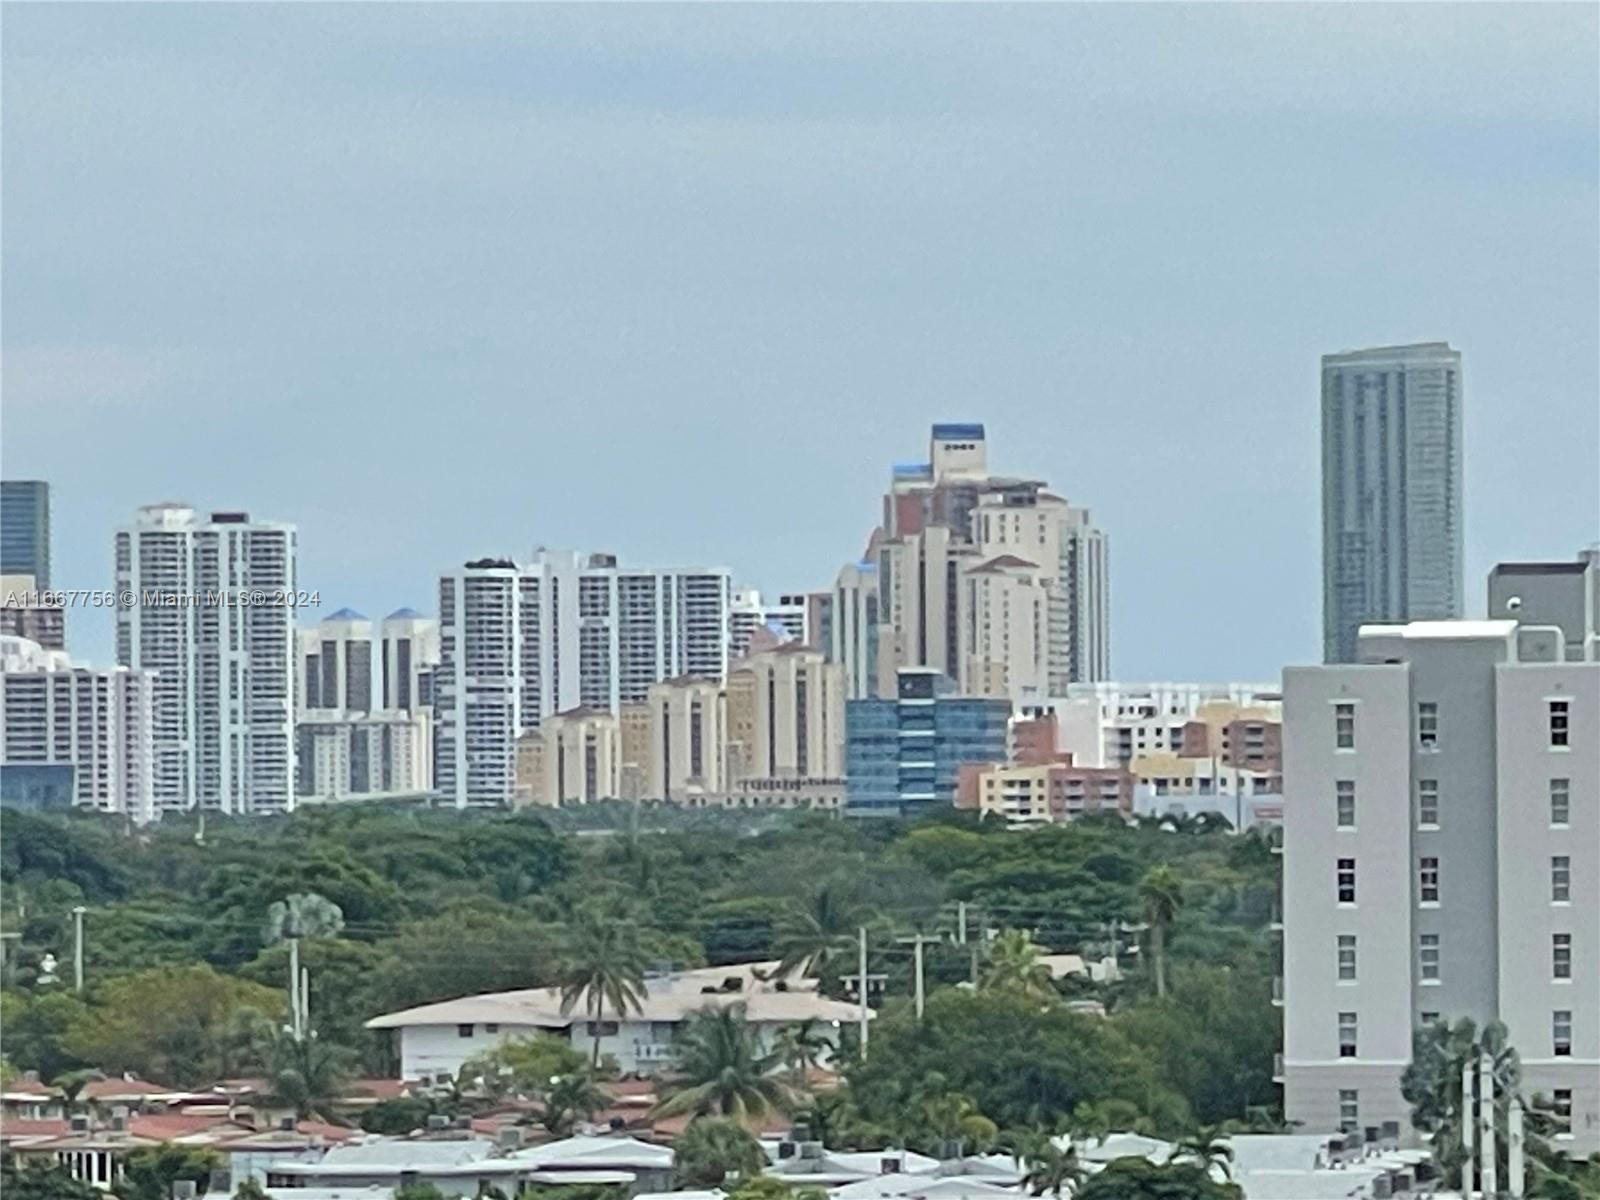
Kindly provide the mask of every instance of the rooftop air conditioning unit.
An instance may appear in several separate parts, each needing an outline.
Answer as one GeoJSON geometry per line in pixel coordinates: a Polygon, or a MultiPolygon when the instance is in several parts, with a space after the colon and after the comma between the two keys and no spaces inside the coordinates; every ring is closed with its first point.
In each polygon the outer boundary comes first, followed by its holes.
{"type": "Polygon", "coordinates": [[[125,1132],[129,1129],[129,1109],[125,1106],[115,1106],[111,1111],[109,1127],[112,1131],[125,1132]]]}
{"type": "Polygon", "coordinates": [[[777,1149],[777,1156],[780,1161],[796,1157],[798,1145],[794,1140],[784,1140],[779,1142],[777,1149]]]}
{"type": "Polygon", "coordinates": [[[73,1133],[88,1133],[91,1127],[90,1118],[87,1114],[73,1114],[69,1120],[69,1131],[73,1133]]]}
{"type": "Polygon", "coordinates": [[[798,1158],[805,1160],[820,1160],[824,1154],[823,1142],[817,1141],[805,1141],[798,1143],[798,1158]]]}
{"type": "Polygon", "coordinates": [[[508,1124],[500,1127],[497,1132],[496,1143],[498,1149],[505,1150],[513,1150],[519,1148],[522,1144],[522,1131],[518,1126],[508,1124]]]}
{"type": "Polygon", "coordinates": [[[172,1184],[172,1200],[195,1200],[198,1194],[197,1185],[193,1180],[175,1180],[172,1184]]]}
{"type": "Polygon", "coordinates": [[[295,1132],[297,1129],[297,1121],[294,1115],[279,1117],[278,1126],[279,1130],[285,1132],[295,1132]]]}
{"type": "Polygon", "coordinates": [[[903,1160],[897,1156],[885,1156],[880,1158],[880,1174],[886,1175],[900,1173],[903,1168],[903,1160]]]}
{"type": "Polygon", "coordinates": [[[435,1131],[448,1129],[450,1125],[450,1119],[447,1115],[434,1113],[428,1116],[426,1126],[428,1130],[435,1131]]]}

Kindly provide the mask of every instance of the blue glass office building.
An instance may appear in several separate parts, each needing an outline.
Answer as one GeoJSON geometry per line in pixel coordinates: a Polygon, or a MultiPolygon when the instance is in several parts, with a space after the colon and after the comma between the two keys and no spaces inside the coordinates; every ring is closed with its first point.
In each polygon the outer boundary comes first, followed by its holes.
{"type": "Polygon", "coordinates": [[[908,668],[897,672],[897,698],[852,700],[847,704],[847,816],[906,816],[937,805],[950,805],[954,801],[959,767],[964,764],[1005,761],[1007,750],[1007,728],[1011,710],[1008,700],[955,695],[950,679],[932,668],[908,668]]]}
{"type": "Polygon", "coordinates": [[[34,587],[43,590],[50,588],[50,532],[48,483],[36,480],[7,480],[0,483],[0,574],[26,574],[34,577],[34,587]]]}

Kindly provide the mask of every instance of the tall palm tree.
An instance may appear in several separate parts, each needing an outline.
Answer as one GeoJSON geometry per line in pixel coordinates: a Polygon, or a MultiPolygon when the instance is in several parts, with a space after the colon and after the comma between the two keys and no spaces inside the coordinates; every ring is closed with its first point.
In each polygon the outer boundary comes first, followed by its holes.
{"type": "Polygon", "coordinates": [[[630,1010],[640,1011],[647,992],[644,982],[646,958],[639,942],[637,927],[630,922],[603,919],[592,913],[581,914],[569,927],[561,949],[561,1012],[566,1016],[582,1002],[589,1017],[593,1041],[590,1069],[599,1069],[602,1013],[608,1004],[620,1020],[630,1010]]]}
{"type": "Polygon", "coordinates": [[[1193,1133],[1182,1138],[1175,1145],[1168,1160],[1188,1160],[1200,1167],[1211,1178],[1218,1169],[1225,1179],[1231,1180],[1234,1153],[1230,1145],[1221,1135],[1220,1126],[1200,1126],[1193,1133]]]}
{"type": "Polygon", "coordinates": [[[758,1035],[746,1019],[745,1004],[737,1003],[722,1007],[709,1006],[692,1013],[679,1035],[668,1094],[656,1107],[656,1115],[720,1115],[746,1123],[762,1120],[770,1112],[787,1113],[793,1109],[792,1091],[774,1074],[781,1065],[780,1055],[762,1050],[758,1035]]]}
{"type": "Polygon", "coordinates": [[[862,915],[836,884],[825,883],[803,902],[798,902],[779,918],[774,931],[773,946],[781,958],[775,977],[782,978],[796,972],[806,975],[818,975],[831,960],[848,953],[854,948],[862,915]]]}
{"type": "Polygon", "coordinates": [[[1138,885],[1138,894],[1144,908],[1145,918],[1150,930],[1150,939],[1157,995],[1166,996],[1166,935],[1183,903],[1180,880],[1170,866],[1162,864],[1148,870],[1138,885]]]}
{"type": "Polygon", "coordinates": [[[824,1055],[833,1049],[834,1045],[821,1021],[815,1018],[808,1018],[784,1027],[779,1032],[775,1049],[780,1059],[791,1070],[791,1086],[798,1091],[804,1087],[807,1071],[818,1064],[824,1055]]]}
{"type": "Polygon", "coordinates": [[[989,946],[986,965],[979,984],[983,989],[1017,994],[1030,999],[1049,999],[1055,996],[1050,969],[1043,961],[1042,951],[1027,930],[1004,930],[989,946]]]}
{"type": "Polygon", "coordinates": [[[95,1069],[87,1068],[66,1072],[57,1076],[50,1084],[62,1093],[64,1111],[69,1115],[74,1112],[79,1096],[88,1083],[106,1079],[105,1073],[95,1069]]]}

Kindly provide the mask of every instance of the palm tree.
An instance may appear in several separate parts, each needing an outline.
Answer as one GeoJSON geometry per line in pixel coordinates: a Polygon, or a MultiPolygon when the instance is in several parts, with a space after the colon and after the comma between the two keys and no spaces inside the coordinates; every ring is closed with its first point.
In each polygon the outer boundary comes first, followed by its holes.
{"type": "Polygon", "coordinates": [[[593,1040],[591,1070],[599,1070],[602,1013],[608,1003],[620,1020],[631,1009],[638,1012],[647,993],[644,983],[646,959],[638,939],[637,927],[630,922],[603,919],[592,913],[584,913],[569,927],[561,952],[561,1012],[567,1016],[582,1000],[588,1013],[593,1040]]]}
{"type": "Polygon", "coordinates": [[[269,906],[263,939],[269,944],[286,939],[335,937],[343,929],[344,921],[341,906],[316,893],[293,893],[284,900],[276,901],[269,906]]]}
{"type": "Polygon", "coordinates": [[[833,1042],[819,1019],[806,1018],[800,1022],[783,1027],[778,1034],[776,1049],[780,1060],[790,1068],[792,1075],[791,1086],[798,1091],[804,1087],[808,1070],[818,1064],[824,1055],[833,1050],[833,1042]]]}
{"type": "Polygon", "coordinates": [[[589,1117],[611,1104],[611,1096],[597,1085],[594,1075],[585,1070],[558,1077],[550,1085],[544,1097],[541,1122],[551,1134],[561,1134],[569,1128],[576,1117],[589,1117]]]}
{"type": "Polygon", "coordinates": [[[1047,1193],[1059,1197],[1064,1187],[1070,1192],[1075,1192],[1086,1176],[1086,1171],[1079,1159],[1075,1146],[1059,1147],[1052,1139],[1040,1137],[1023,1153],[1027,1171],[1023,1181],[1032,1196],[1041,1196],[1047,1193]]]}
{"type": "Polygon", "coordinates": [[[298,1040],[286,1031],[274,1030],[263,1050],[268,1072],[271,1103],[293,1109],[298,1119],[314,1118],[339,1124],[332,1108],[343,1095],[351,1074],[352,1054],[346,1048],[320,1040],[314,1032],[298,1040]]]}
{"type": "Polygon", "coordinates": [[[747,1124],[764,1118],[769,1112],[788,1113],[794,1105],[790,1089],[773,1074],[782,1063],[779,1054],[762,1051],[756,1031],[747,1023],[745,1004],[737,1003],[722,1007],[706,1007],[692,1014],[679,1035],[669,1093],[656,1107],[657,1116],[690,1114],[726,1116],[747,1124]]]}
{"type": "Polygon", "coordinates": [[[1055,994],[1050,969],[1042,960],[1041,950],[1028,931],[1012,929],[1002,932],[989,946],[986,967],[979,983],[983,989],[1011,993],[1031,999],[1053,998],[1055,994]]]}
{"type": "Polygon", "coordinates": [[[1211,1178],[1215,1169],[1220,1171],[1225,1179],[1232,1179],[1231,1165],[1234,1154],[1230,1145],[1221,1135],[1219,1126],[1200,1126],[1191,1134],[1179,1140],[1169,1156],[1169,1160],[1191,1160],[1204,1171],[1211,1178]]]}
{"type": "Polygon", "coordinates": [[[859,910],[849,902],[837,885],[824,883],[805,902],[796,904],[778,920],[774,931],[773,946],[781,958],[774,976],[781,979],[797,972],[803,975],[818,975],[831,960],[849,952],[855,946],[858,928],[861,922],[859,910]]]}
{"type": "Polygon", "coordinates": [[[73,1113],[79,1096],[88,1083],[106,1079],[105,1073],[92,1068],[74,1070],[58,1075],[51,1084],[62,1093],[64,1111],[69,1115],[73,1113]]]}
{"type": "Polygon", "coordinates": [[[1166,936],[1182,904],[1181,884],[1175,872],[1165,863],[1149,869],[1138,885],[1138,894],[1143,903],[1146,921],[1149,926],[1157,995],[1165,997],[1166,993],[1166,936]]]}

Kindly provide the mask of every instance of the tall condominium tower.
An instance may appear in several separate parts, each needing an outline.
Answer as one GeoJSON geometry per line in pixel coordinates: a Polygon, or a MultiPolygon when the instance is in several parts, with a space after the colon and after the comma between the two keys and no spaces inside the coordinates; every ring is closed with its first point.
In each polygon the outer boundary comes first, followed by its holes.
{"type": "Polygon", "coordinates": [[[49,483],[37,480],[0,480],[0,575],[32,575],[34,589],[45,590],[50,589],[50,534],[49,483]]]}
{"type": "Polygon", "coordinates": [[[361,613],[345,607],[322,619],[315,628],[300,631],[298,635],[300,676],[298,692],[300,710],[337,710],[354,713],[372,712],[374,683],[372,622],[361,613]]]}
{"type": "Polygon", "coordinates": [[[292,598],[296,583],[296,533],[294,525],[251,520],[244,512],[214,512],[204,518],[185,505],[166,503],[139,508],[134,522],[115,531],[116,587],[134,600],[119,605],[116,617],[118,665],[154,670],[154,783],[156,807],[163,809],[207,808],[232,813],[279,812],[295,807],[295,639],[292,598]]]}
{"type": "MultiPolygon", "coordinates": [[[[1553,623],[1542,620],[1431,621],[1365,626],[1358,637],[1358,663],[1287,669],[1284,675],[1284,1112],[1310,1130],[1409,1131],[1410,1107],[1399,1092],[1415,1030],[1435,1021],[1502,1021],[1520,1058],[1526,1094],[1543,1094],[1568,1127],[1558,1144],[1581,1157],[1600,1148],[1600,754],[1600,641],[1593,624],[1553,623]]],[[[1535,578],[1548,608],[1582,617],[1589,581],[1581,570],[1541,575],[1524,566],[1497,571],[1497,584],[1516,574],[1535,578]],[[1558,582],[1568,598],[1550,603],[1558,582]]]]}
{"type": "Polygon", "coordinates": [[[152,768],[152,711],[154,678],[151,672],[123,668],[95,669],[71,663],[64,651],[43,648],[30,639],[0,635],[0,769],[26,777],[31,767],[67,768],[72,778],[72,799],[75,806],[126,815],[141,823],[155,816],[152,768]]]}
{"type": "Polygon", "coordinates": [[[622,705],[642,702],[655,682],[685,675],[720,682],[727,672],[730,572],[720,568],[625,568],[609,555],[578,556],[541,551],[527,564],[505,559],[477,560],[440,578],[440,664],[435,673],[435,770],[438,789],[461,805],[509,803],[515,786],[515,745],[518,734],[539,727],[543,717],[582,706],[617,713],[622,705]]]}
{"type": "Polygon", "coordinates": [[[1441,342],[1350,351],[1324,356],[1322,363],[1322,429],[1324,661],[1355,661],[1358,629],[1362,623],[1454,618],[1462,615],[1462,385],[1460,353],[1441,342]]]}

